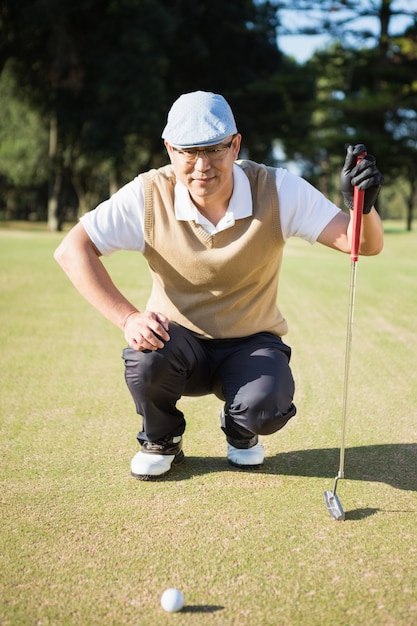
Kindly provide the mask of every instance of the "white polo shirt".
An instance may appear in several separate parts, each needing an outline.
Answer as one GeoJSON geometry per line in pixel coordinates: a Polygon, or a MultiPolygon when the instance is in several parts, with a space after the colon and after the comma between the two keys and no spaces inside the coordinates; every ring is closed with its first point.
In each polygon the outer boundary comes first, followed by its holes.
{"type": "MultiPolygon", "coordinates": [[[[144,251],[144,198],[142,182],[138,176],[119,190],[110,198],[99,205],[93,210],[81,217],[81,221],[88,235],[101,253],[107,256],[118,250],[129,250],[144,251]]],[[[285,241],[292,236],[300,237],[313,244],[326,226],[341,210],[328,200],[323,194],[302,178],[282,168],[276,168],[276,180],[282,232],[285,241]]],[[[233,174],[234,183],[233,192],[226,214],[215,226],[202,215],[193,203],[186,187],[180,182],[176,182],[174,201],[175,213],[177,220],[194,221],[203,227],[211,235],[233,226],[236,220],[252,216],[252,198],[249,180],[241,168],[234,163],[233,174]]]]}

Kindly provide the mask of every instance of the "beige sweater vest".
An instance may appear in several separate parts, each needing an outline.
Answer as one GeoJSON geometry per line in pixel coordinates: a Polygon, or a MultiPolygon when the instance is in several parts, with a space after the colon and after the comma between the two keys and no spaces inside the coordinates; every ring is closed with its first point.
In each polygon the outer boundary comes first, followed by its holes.
{"type": "Polygon", "coordinates": [[[179,221],[175,218],[174,199],[175,173],[171,165],[140,175],[144,185],[145,203],[145,257],[148,261],[153,281],[152,291],[146,309],[165,314],[168,318],[207,338],[230,338],[243,337],[266,330],[280,336],[287,332],[287,324],[277,307],[278,278],[281,265],[284,242],[281,230],[278,197],[276,189],[274,169],[248,161],[237,161],[238,165],[244,170],[250,182],[253,201],[253,215],[237,221],[234,226],[211,236],[194,221],[179,221]]]}

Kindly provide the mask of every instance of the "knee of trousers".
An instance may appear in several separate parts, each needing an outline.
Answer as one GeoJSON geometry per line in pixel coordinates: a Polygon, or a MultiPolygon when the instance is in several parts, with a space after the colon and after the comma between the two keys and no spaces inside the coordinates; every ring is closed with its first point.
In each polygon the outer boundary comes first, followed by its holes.
{"type": "Polygon", "coordinates": [[[147,351],[139,352],[127,347],[123,352],[123,357],[125,365],[125,379],[127,384],[130,388],[134,387],[144,392],[152,390],[152,392],[160,393],[160,387],[158,381],[165,380],[170,369],[169,360],[158,351],[147,351]]]}
{"type": "Polygon", "coordinates": [[[276,432],[283,428],[287,423],[296,413],[296,406],[292,403],[288,411],[283,413],[278,410],[273,416],[266,417],[262,416],[257,420],[258,424],[256,433],[260,435],[268,435],[276,432]]]}
{"type": "Polygon", "coordinates": [[[290,401],[284,409],[278,406],[274,403],[264,401],[254,405],[242,404],[234,405],[230,406],[228,412],[233,421],[253,433],[260,435],[267,435],[272,434],[283,428],[287,423],[296,413],[296,406],[290,401]]]}

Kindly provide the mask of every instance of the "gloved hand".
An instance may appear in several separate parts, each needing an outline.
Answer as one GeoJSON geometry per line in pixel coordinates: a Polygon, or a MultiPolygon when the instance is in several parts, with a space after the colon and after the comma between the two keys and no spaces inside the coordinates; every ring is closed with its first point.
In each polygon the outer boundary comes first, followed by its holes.
{"type": "Polygon", "coordinates": [[[341,174],[341,190],[345,204],[349,209],[353,209],[353,186],[357,186],[360,190],[365,191],[363,213],[365,214],[369,213],[376,200],[384,180],[383,176],[376,167],[375,157],[367,154],[357,165],[356,162],[357,158],[361,153],[366,152],[366,147],[362,144],[356,144],[355,146],[349,145],[347,151],[345,162],[341,174]]]}

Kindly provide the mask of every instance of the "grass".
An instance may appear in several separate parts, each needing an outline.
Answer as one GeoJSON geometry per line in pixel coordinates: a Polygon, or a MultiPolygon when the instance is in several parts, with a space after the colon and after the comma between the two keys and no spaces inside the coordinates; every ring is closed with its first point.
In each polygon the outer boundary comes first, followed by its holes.
{"type": "MultiPolygon", "coordinates": [[[[283,431],[263,439],[268,459],[261,471],[241,472],[228,467],[218,417],[220,403],[213,397],[181,399],[188,423],[184,445],[187,461],[162,482],[140,483],[129,476],[129,461],[136,449],[135,436],[139,426],[123,377],[123,336],[76,294],[51,255],[62,236],[37,230],[0,229],[0,332],[2,359],[0,447],[2,459],[0,625],[107,626],[132,625],[223,626],[409,626],[417,623],[417,551],[415,537],[417,514],[416,380],[417,235],[388,229],[384,252],[378,257],[359,260],[349,393],[345,477],[337,489],[346,513],[346,522],[333,522],[326,509],[322,493],[332,487],[339,461],[343,374],[350,263],[348,257],[296,240],[288,242],[280,288],[282,310],[289,321],[298,414],[283,431]],[[187,604],[180,614],[165,614],[158,603],[163,590],[171,585],[182,589],[187,604]]],[[[105,262],[125,293],[143,307],[149,288],[149,276],[141,256],[121,252],[105,262]]]]}

